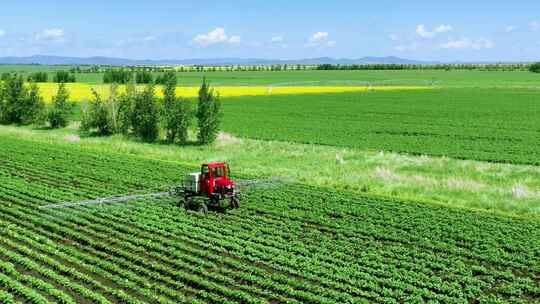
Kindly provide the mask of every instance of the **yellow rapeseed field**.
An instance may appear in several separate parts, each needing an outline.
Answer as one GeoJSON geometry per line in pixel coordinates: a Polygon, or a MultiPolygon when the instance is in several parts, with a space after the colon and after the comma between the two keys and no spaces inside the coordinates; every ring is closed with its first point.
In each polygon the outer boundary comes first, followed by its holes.
{"type": "MultiPolygon", "coordinates": [[[[430,89],[433,87],[427,86],[374,86],[370,87],[364,86],[286,86],[280,87],[258,86],[219,86],[214,88],[222,97],[236,96],[282,94],[328,93],[351,92],[360,92],[370,90],[378,91],[401,90],[415,90],[430,89]]],[[[103,98],[107,98],[110,90],[110,85],[93,85],[82,83],[68,83],[66,86],[70,94],[70,100],[79,102],[91,100],[92,96],[91,89],[95,89],[103,98]]],[[[42,95],[46,101],[50,101],[57,91],[58,85],[54,83],[40,83],[39,85],[42,95]]],[[[178,96],[189,97],[196,97],[198,92],[199,87],[186,87],[180,86],[176,89],[178,96]]],[[[125,86],[119,86],[118,90],[119,94],[125,91],[125,86]]],[[[159,86],[156,90],[158,96],[162,96],[162,91],[159,86]]],[[[139,86],[138,89],[142,90],[144,86],[139,86]]]]}

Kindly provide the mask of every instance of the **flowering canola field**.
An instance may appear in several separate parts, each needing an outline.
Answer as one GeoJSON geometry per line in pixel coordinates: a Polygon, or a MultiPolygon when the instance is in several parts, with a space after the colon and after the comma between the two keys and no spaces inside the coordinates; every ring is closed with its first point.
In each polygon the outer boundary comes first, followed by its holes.
{"type": "MultiPolygon", "coordinates": [[[[214,89],[219,92],[221,96],[227,97],[255,95],[253,96],[264,95],[295,94],[316,93],[331,93],[354,92],[360,92],[369,90],[382,91],[411,90],[424,90],[433,88],[429,86],[329,86],[285,86],[281,87],[261,86],[219,86],[214,89]]],[[[66,85],[70,93],[70,101],[86,101],[92,98],[91,88],[93,88],[103,96],[108,97],[111,85],[94,85],[83,83],[70,83],[66,85]]],[[[39,86],[42,94],[46,101],[50,101],[56,93],[58,86],[56,83],[41,83],[39,86]]],[[[199,87],[193,86],[179,86],[177,89],[177,95],[187,97],[196,97],[198,93],[199,87]]],[[[125,92],[125,86],[119,86],[118,92],[125,92]]],[[[161,88],[157,88],[158,97],[162,95],[161,88]]],[[[145,86],[139,86],[142,90],[145,86]]]]}

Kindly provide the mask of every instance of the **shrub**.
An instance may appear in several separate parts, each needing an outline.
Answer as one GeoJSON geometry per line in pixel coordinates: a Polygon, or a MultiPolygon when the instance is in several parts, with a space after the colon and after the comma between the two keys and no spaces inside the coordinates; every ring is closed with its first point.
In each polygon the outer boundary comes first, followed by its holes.
{"type": "Polygon", "coordinates": [[[81,123],[81,129],[87,131],[91,129],[97,129],[98,134],[103,135],[108,135],[112,133],[112,129],[109,118],[111,114],[107,106],[103,101],[100,95],[92,88],[93,99],[90,103],[88,109],[84,110],[81,123]]]}
{"type": "Polygon", "coordinates": [[[104,72],[103,78],[103,82],[106,83],[115,83],[124,84],[129,83],[132,79],[132,74],[130,71],[122,69],[109,69],[104,72]]]}
{"type": "Polygon", "coordinates": [[[537,62],[535,63],[531,65],[530,64],[529,70],[530,72],[539,73],[540,73],[540,62],[537,62]]]}
{"type": "Polygon", "coordinates": [[[153,77],[151,73],[146,71],[139,71],[141,72],[137,72],[135,77],[136,79],[136,83],[141,84],[148,84],[153,83],[153,77]]]}
{"type": "Polygon", "coordinates": [[[166,72],[166,73],[158,75],[155,80],[155,84],[166,85],[169,81],[174,80],[175,84],[177,80],[176,72],[170,71],[166,72]]]}
{"type": "Polygon", "coordinates": [[[4,123],[6,122],[5,119],[4,114],[5,116],[5,107],[4,103],[5,95],[5,86],[4,82],[0,82],[0,123],[4,123]]]}
{"type": "Polygon", "coordinates": [[[11,73],[7,72],[5,72],[1,74],[0,79],[1,81],[5,81],[11,77],[11,73]]]}
{"type": "Polygon", "coordinates": [[[67,71],[59,70],[58,72],[57,70],[53,78],[53,82],[58,83],[72,83],[76,82],[75,75],[68,72],[67,71]]]}
{"type": "Polygon", "coordinates": [[[27,81],[31,82],[42,83],[47,82],[48,80],[48,73],[44,72],[37,72],[33,73],[27,77],[27,81]]]}

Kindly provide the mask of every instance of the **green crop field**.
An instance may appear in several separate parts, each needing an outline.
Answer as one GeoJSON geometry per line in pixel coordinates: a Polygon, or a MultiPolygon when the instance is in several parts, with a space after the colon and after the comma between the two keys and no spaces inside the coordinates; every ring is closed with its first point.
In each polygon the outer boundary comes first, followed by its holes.
{"type": "Polygon", "coordinates": [[[269,140],[291,141],[368,149],[454,157],[458,158],[540,165],[540,91],[534,90],[500,89],[439,89],[431,90],[351,93],[230,97],[225,99],[225,130],[238,136],[269,140]]]}
{"type": "MultiPolygon", "coordinates": [[[[540,85],[540,77],[530,72],[413,70],[407,71],[312,71],[178,72],[179,91],[196,104],[195,91],[204,76],[222,90],[223,120],[217,141],[209,146],[196,144],[195,118],[185,146],[165,144],[163,133],[156,143],[144,143],[130,135],[99,136],[79,130],[82,108],[93,84],[102,84],[101,73],[76,73],[78,84],[70,84],[72,101],[77,101],[70,126],[55,130],[36,126],[0,125],[0,303],[481,303],[538,303],[540,298],[540,85]],[[278,177],[281,182],[242,188],[241,209],[204,213],[184,210],[173,195],[128,201],[47,209],[42,206],[111,196],[164,192],[181,183],[185,173],[197,171],[204,162],[227,161],[236,180],[278,177]],[[343,93],[320,93],[332,86],[362,86],[363,91],[343,93]]],[[[68,70],[70,66],[0,65],[1,73],[68,70]]],[[[56,91],[56,84],[45,84],[48,102],[56,91]]],[[[106,85],[98,86],[103,93],[109,89],[106,85]]]]}
{"type": "MultiPolygon", "coordinates": [[[[223,71],[209,72],[178,72],[178,83],[182,86],[188,86],[199,85],[204,76],[214,85],[262,86],[327,85],[364,85],[368,83],[388,85],[435,85],[441,87],[522,87],[536,88],[540,87],[540,75],[536,75],[526,71],[483,71],[453,70],[449,71],[441,70],[345,70],[330,71],[309,70],[291,71],[233,71],[227,72],[223,71]]],[[[9,72],[15,72],[25,75],[33,72],[44,71],[49,73],[49,81],[51,81],[53,73],[58,70],[68,70],[75,66],[63,65],[0,65],[0,73],[9,72]]],[[[81,83],[98,84],[103,83],[103,73],[76,73],[76,80],[81,83]]],[[[154,77],[160,74],[153,72],[154,77]]]]}
{"type": "Polygon", "coordinates": [[[380,83],[389,85],[396,84],[412,85],[433,84],[444,87],[540,87],[540,75],[534,75],[529,72],[517,71],[510,72],[498,71],[452,71],[430,70],[380,71],[318,71],[265,71],[243,72],[186,72],[178,74],[180,84],[191,85],[200,83],[201,77],[207,77],[213,84],[220,85],[300,85],[304,84],[321,85],[347,83],[356,84],[366,82],[380,83]]]}
{"type": "Polygon", "coordinates": [[[190,302],[195,303],[260,302],[316,303],[375,302],[379,303],[420,302],[460,303],[534,303],[540,296],[540,225],[536,220],[514,219],[477,212],[371,197],[292,183],[248,189],[241,208],[234,211],[204,215],[179,209],[172,198],[139,200],[122,206],[107,204],[60,209],[38,209],[42,205],[116,194],[165,189],[185,172],[194,169],[170,162],[112,152],[99,154],[69,144],[39,143],[26,139],[5,136],[0,139],[0,231],[0,298],[3,303],[21,302],[42,303],[139,303],[154,302],[167,303],[190,302]]]}
{"type": "Polygon", "coordinates": [[[540,1],[166,1],[4,1],[0,15],[0,304],[540,304],[540,1]]]}

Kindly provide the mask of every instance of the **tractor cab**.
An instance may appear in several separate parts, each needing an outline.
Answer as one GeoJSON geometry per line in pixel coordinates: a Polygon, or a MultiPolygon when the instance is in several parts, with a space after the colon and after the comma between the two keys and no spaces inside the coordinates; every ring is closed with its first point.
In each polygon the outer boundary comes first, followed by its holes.
{"type": "Polygon", "coordinates": [[[224,195],[233,193],[235,186],[234,182],[229,178],[229,167],[226,163],[220,162],[212,162],[214,163],[203,164],[201,167],[201,173],[200,186],[201,192],[208,194],[224,195]]]}
{"type": "Polygon", "coordinates": [[[174,193],[185,198],[181,204],[187,208],[205,211],[210,208],[214,209],[239,208],[239,193],[234,182],[230,177],[230,173],[229,166],[222,161],[203,164],[200,172],[186,174],[183,185],[174,189],[174,193]]]}

